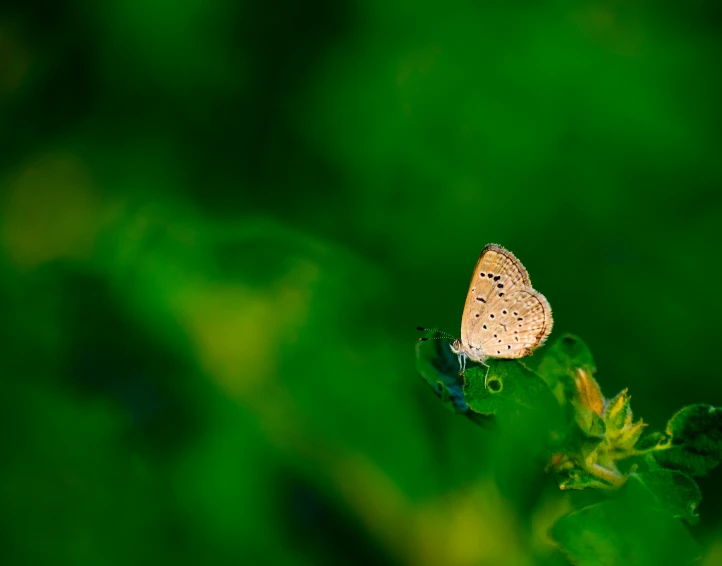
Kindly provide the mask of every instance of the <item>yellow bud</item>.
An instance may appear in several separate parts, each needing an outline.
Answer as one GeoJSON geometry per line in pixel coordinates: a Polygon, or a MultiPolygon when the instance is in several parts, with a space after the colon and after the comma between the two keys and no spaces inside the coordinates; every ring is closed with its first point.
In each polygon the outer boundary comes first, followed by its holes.
{"type": "Polygon", "coordinates": [[[617,447],[626,450],[631,450],[640,438],[644,428],[648,425],[641,420],[636,423],[624,429],[621,434],[617,443],[617,447]]]}
{"type": "Polygon", "coordinates": [[[584,406],[600,416],[602,416],[604,409],[604,400],[599,385],[586,368],[576,368],[575,383],[580,403],[584,406]]]}

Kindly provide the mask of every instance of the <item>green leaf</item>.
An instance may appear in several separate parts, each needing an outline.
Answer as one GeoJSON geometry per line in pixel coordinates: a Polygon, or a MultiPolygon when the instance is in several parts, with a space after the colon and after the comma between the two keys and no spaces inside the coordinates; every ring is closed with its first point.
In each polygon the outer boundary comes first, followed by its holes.
{"type": "Polygon", "coordinates": [[[658,440],[654,454],[659,463],[664,467],[679,470],[692,475],[703,475],[721,463],[722,459],[722,409],[711,406],[698,404],[685,407],[675,414],[669,422],[666,431],[668,439],[658,440]]]}
{"type": "Polygon", "coordinates": [[[661,448],[663,443],[669,438],[666,435],[658,431],[650,433],[640,439],[636,447],[637,450],[641,451],[654,449],[661,448]]]}
{"type": "Polygon", "coordinates": [[[693,526],[699,519],[696,510],[701,501],[702,494],[696,482],[688,476],[678,471],[672,470],[658,469],[635,474],[636,478],[652,493],[659,503],[661,508],[666,510],[674,517],[683,519],[693,526]]]}
{"type": "Polygon", "coordinates": [[[487,388],[485,385],[486,367],[475,365],[466,368],[464,384],[464,394],[469,405],[474,411],[483,414],[495,414],[499,415],[517,413],[520,409],[533,410],[551,410],[558,405],[545,382],[535,373],[529,370],[515,360],[488,360],[488,366],[487,388]]]}
{"type": "Polygon", "coordinates": [[[549,347],[545,348],[542,355],[535,361],[533,357],[525,364],[536,372],[549,386],[561,403],[572,399],[575,394],[575,388],[573,384],[574,373],[577,368],[582,368],[592,374],[597,370],[590,350],[582,340],[571,334],[565,334],[552,343],[549,347]]]}
{"type": "Polygon", "coordinates": [[[559,489],[564,490],[581,490],[589,488],[606,489],[610,489],[614,487],[610,484],[605,482],[586,471],[580,468],[573,468],[575,469],[566,470],[561,474],[563,478],[559,483],[559,489]]]}
{"type": "Polygon", "coordinates": [[[468,411],[469,407],[464,398],[462,389],[463,385],[463,377],[459,375],[459,366],[457,358],[450,349],[447,341],[440,339],[430,339],[425,341],[418,341],[416,347],[417,369],[433,390],[442,400],[445,406],[454,412],[461,413],[468,411]]]}
{"type": "Polygon", "coordinates": [[[476,423],[482,425],[490,425],[494,418],[472,412],[464,397],[463,389],[464,379],[459,373],[458,357],[451,352],[447,341],[440,339],[430,339],[425,341],[418,341],[416,347],[417,369],[435,393],[442,401],[445,407],[453,412],[463,414],[476,423]]]}
{"type": "Polygon", "coordinates": [[[580,566],[613,566],[627,564],[638,566],[656,566],[660,564],[686,565],[697,559],[701,554],[699,547],[682,524],[665,511],[660,511],[658,502],[634,475],[610,500],[581,509],[559,519],[552,528],[550,534],[573,564],[580,566]]]}
{"type": "Polygon", "coordinates": [[[547,438],[556,443],[562,441],[564,425],[560,406],[544,381],[535,373],[526,368],[516,360],[489,360],[487,387],[485,387],[485,377],[487,368],[475,364],[465,370],[464,396],[468,404],[474,412],[484,415],[494,415],[507,423],[513,420],[518,422],[520,418],[528,423],[534,422],[538,429],[533,432],[548,434],[547,438]]]}

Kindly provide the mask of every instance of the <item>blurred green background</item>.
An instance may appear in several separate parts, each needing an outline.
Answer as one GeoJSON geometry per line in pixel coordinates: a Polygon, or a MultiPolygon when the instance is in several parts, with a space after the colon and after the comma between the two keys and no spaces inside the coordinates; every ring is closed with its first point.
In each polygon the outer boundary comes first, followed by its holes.
{"type": "MultiPolygon", "coordinates": [[[[584,1],[540,3],[418,2],[264,2],[138,0],[10,2],[0,8],[0,519],[0,558],[3,564],[410,564],[566,564],[545,534],[552,522],[576,504],[547,477],[529,479],[492,434],[445,410],[414,369],[415,325],[437,326],[457,335],[468,282],[481,247],[493,241],[514,251],[554,308],[555,335],[571,331],[586,340],[596,357],[599,383],[608,397],[629,386],[635,413],[657,429],[682,405],[699,402],[722,405],[718,358],[722,301],[716,300],[722,272],[721,10],[717,2],[584,1]]],[[[691,531],[706,551],[705,565],[722,563],[722,490],[719,473],[703,480],[702,522],[691,531]]]]}

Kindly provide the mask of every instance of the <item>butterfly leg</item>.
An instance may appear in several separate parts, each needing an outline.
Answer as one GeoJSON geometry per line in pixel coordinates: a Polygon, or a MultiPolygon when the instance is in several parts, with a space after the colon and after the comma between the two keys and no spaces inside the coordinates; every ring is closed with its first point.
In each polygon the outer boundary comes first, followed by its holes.
{"type": "Polygon", "coordinates": [[[487,369],[485,375],[484,386],[485,390],[487,388],[488,376],[490,370],[490,366],[484,362],[483,361],[481,362],[487,369]]]}
{"type": "Polygon", "coordinates": [[[458,359],[460,367],[460,371],[459,375],[463,376],[465,371],[466,361],[466,356],[463,352],[458,354],[458,359]]]}

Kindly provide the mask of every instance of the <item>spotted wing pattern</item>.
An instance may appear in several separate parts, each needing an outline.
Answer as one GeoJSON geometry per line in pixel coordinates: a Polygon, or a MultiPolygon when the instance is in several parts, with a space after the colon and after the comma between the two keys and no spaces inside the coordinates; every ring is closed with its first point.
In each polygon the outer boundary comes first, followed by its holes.
{"type": "Polygon", "coordinates": [[[511,252],[496,244],[489,244],[482,251],[473,274],[462,317],[461,340],[464,348],[472,359],[483,359],[475,354],[480,348],[484,357],[517,358],[527,356],[544,341],[551,331],[553,322],[549,305],[543,295],[533,289],[527,272],[521,263],[511,252]]]}

